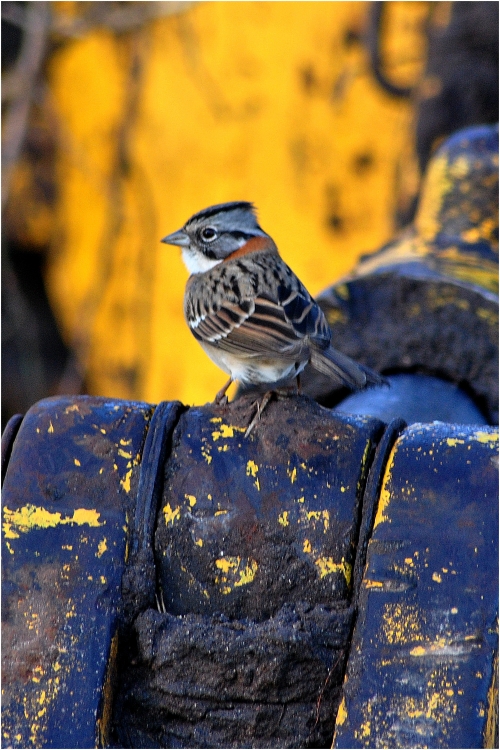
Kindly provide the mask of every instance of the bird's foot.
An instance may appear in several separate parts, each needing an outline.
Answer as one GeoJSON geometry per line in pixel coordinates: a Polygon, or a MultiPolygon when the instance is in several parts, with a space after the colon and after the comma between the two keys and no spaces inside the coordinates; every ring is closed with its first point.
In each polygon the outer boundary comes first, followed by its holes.
{"type": "Polygon", "coordinates": [[[256,423],[260,420],[265,408],[275,394],[275,391],[267,391],[264,395],[261,401],[255,402],[257,408],[255,413],[245,433],[245,438],[249,436],[252,430],[256,423]]]}
{"type": "Polygon", "coordinates": [[[214,404],[219,405],[225,405],[228,403],[228,399],[226,395],[226,392],[233,381],[230,377],[226,384],[220,389],[216,395],[214,400],[214,404]]]}

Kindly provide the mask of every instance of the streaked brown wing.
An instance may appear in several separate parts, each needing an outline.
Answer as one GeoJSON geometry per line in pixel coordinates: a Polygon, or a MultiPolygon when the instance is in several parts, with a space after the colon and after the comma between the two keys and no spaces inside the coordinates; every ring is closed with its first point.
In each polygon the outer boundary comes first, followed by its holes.
{"type": "Polygon", "coordinates": [[[276,356],[292,360],[299,356],[303,356],[305,345],[303,338],[289,321],[282,306],[278,303],[263,297],[258,297],[254,300],[244,300],[240,303],[225,302],[221,308],[190,322],[191,331],[198,340],[214,345],[223,350],[238,355],[251,356],[276,356]]]}

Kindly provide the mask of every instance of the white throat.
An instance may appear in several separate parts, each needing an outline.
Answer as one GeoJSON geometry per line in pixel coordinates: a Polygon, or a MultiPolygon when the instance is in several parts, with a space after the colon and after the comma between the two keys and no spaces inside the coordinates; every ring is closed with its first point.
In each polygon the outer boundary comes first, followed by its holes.
{"type": "Polygon", "coordinates": [[[182,247],[182,257],[185,265],[190,274],[204,273],[222,262],[222,259],[210,259],[198,251],[193,250],[189,247],[182,247]]]}

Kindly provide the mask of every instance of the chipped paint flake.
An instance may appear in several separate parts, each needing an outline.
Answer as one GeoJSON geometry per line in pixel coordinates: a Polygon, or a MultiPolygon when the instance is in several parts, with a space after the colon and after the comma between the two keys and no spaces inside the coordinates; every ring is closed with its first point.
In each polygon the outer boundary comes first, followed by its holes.
{"type": "Polygon", "coordinates": [[[288,517],[289,513],[288,511],[284,511],[279,515],[278,519],[278,523],[284,527],[288,526],[289,522],[288,517]]]}
{"type": "Polygon", "coordinates": [[[382,640],[391,645],[403,645],[423,640],[422,630],[421,615],[419,608],[415,605],[402,602],[398,602],[390,603],[386,602],[382,613],[381,630],[380,632],[382,640]]]}
{"type": "Polygon", "coordinates": [[[363,582],[364,587],[367,589],[379,588],[383,588],[383,583],[380,581],[378,581],[370,579],[364,579],[363,582]]]}
{"type": "Polygon", "coordinates": [[[63,517],[61,513],[57,512],[53,513],[41,507],[29,504],[15,511],[11,511],[6,505],[3,510],[4,516],[3,528],[4,534],[7,539],[14,539],[19,538],[19,534],[28,532],[33,529],[48,528],[53,528],[59,525],[66,525],[70,524],[83,525],[87,525],[93,527],[98,527],[104,525],[106,521],[99,521],[100,513],[92,509],[76,509],[71,516],[63,517]]]}
{"type": "Polygon", "coordinates": [[[167,505],[163,507],[163,510],[165,518],[165,524],[171,523],[173,525],[175,521],[180,519],[180,514],[181,510],[180,506],[176,506],[173,510],[169,502],[167,505]]]}
{"type": "Polygon", "coordinates": [[[337,726],[342,726],[345,722],[348,717],[346,705],[346,701],[344,696],[338,710],[336,721],[337,726]]]}
{"type": "Polygon", "coordinates": [[[120,480],[120,484],[124,490],[124,491],[128,493],[130,492],[131,484],[130,482],[132,474],[133,469],[129,469],[126,474],[124,478],[120,480]]]}
{"type": "Polygon", "coordinates": [[[393,446],[386,468],[381,488],[377,511],[374,523],[374,530],[381,522],[390,522],[390,519],[386,512],[390,502],[391,496],[388,487],[392,477],[392,471],[394,467],[395,456],[398,447],[399,439],[393,446]]]}
{"type": "Polygon", "coordinates": [[[194,507],[195,503],[196,505],[197,500],[196,496],[187,494],[185,494],[185,499],[187,499],[189,503],[190,507],[194,507]]]}
{"type": "Polygon", "coordinates": [[[344,556],[339,564],[335,562],[332,557],[320,556],[315,560],[315,564],[318,568],[320,572],[320,578],[323,578],[328,575],[340,572],[344,575],[347,585],[350,584],[352,572],[352,566],[344,560],[344,556]]]}
{"type": "Polygon", "coordinates": [[[221,585],[221,592],[225,595],[229,594],[233,587],[239,587],[251,583],[254,579],[259,566],[256,561],[250,558],[244,561],[238,556],[228,556],[217,559],[215,563],[218,570],[221,571],[221,575],[216,576],[215,583],[221,585]]]}
{"type": "Polygon", "coordinates": [[[491,432],[487,431],[478,430],[471,434],[473,435],[474,439],[481,443],[488,445],[496,449],[499,439],[499,433],[495,431],[491,432]]]}
{"type": "Polygon", "coordinates": [[[220,423],[219,426],[219,430],[212,431],[212,438],[214,442],[221,438],[227,439],[235,437],[235,432],[246,433],[246,428],[220,423]]]}
{"type": "Polygon", "coordinates": [[[319,510],[315,511],[306,511],[305,514],[308,522],[314,521],[312,522],[318,521],[323,523],[324,534],[326,533],[329,527],[330,523],[330,515],[328,510],[319,510]]]}
{"type": "Polygon", "coordinates": [[[260,492],[260,483],[257,475],[259,468],[257,464],[252,460],[248,460],[246,467],[246,475],[254,478],[255,479],[254,483],[256,487],[260,492]]]}
{"type": "Polygon", "coordinates": [[[460,445],[465,443],[465,439],[455,438],[447,438],[446,441],[447,445],[451,447],[455,447],[456,445],[460,445]]]}

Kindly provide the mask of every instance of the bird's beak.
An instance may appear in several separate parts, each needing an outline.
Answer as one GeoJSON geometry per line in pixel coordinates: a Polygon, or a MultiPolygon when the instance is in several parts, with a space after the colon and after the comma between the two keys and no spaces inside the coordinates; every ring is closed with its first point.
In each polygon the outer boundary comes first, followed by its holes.
{"type": "Polygon", "coordinates": [[[161,242],[172,245],[176,245],[182,247],[188,247],[190,244],[190,239],[186,232],[182,229],[181,229],[161,239],[161,242]]]}

